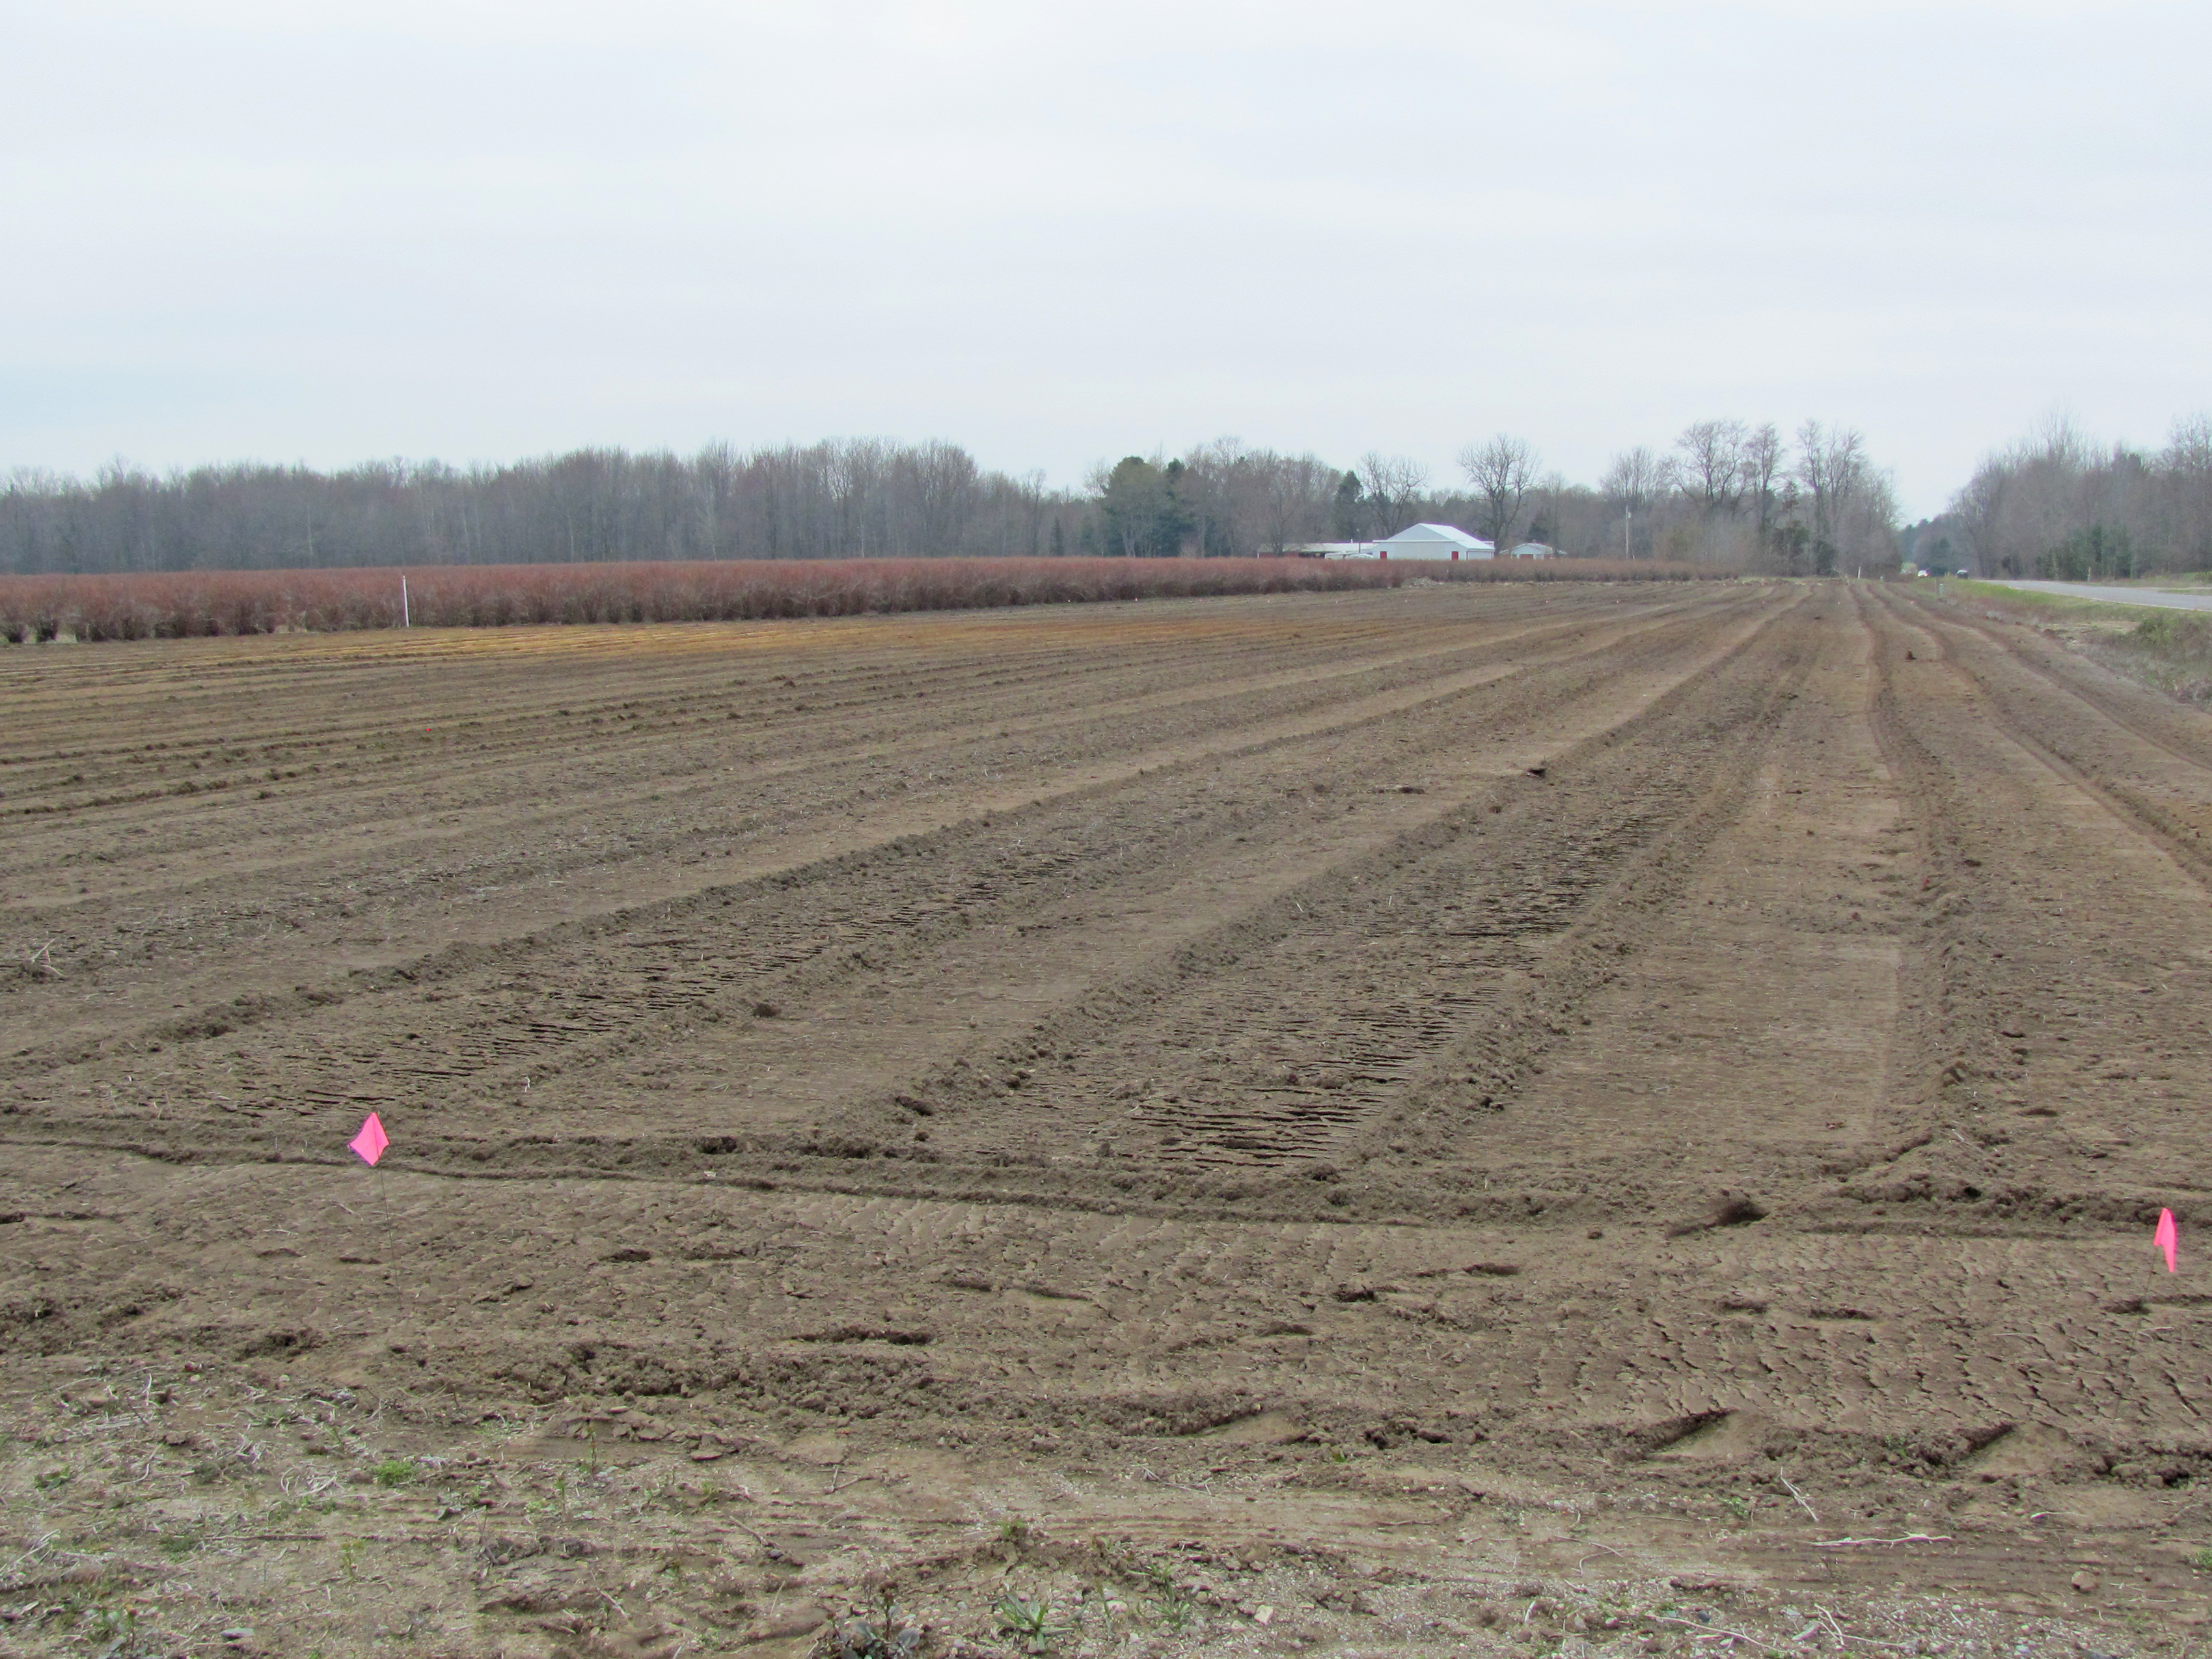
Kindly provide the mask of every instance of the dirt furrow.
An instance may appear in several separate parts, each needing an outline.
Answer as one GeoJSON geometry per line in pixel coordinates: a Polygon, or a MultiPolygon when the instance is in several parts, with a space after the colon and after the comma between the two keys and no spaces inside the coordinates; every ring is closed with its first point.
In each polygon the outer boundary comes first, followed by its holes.
{"type": "MultiPolygon", "coordinates": [[[[1354,699],[1326,723],[1304,716],[1142,756],[1105,777],[1081,776],[1057,799],[1031,784],[967,823],[902,838],[898,820],[879,818],[851,837],[855,849],[814,847],[810,861],[522,938],[464,946],[276,997],[239,1000],[110,1041],[88,1076],[63,1081],[61,1090],[100,1098],[110,1127],[189,1117],[198,1085],[232,1121],[295,1110],[295,1091],[392,1103],[443,1082],[462,1088],[485,1069],[504,1068],[508,1089],[539,1081],[595,1037],[602,1061],[626,1054],[674,1022],[743,1017],[746,1004],[857,970],[879,970],[890,958],[1095,883],[1117,868],[1176,861],[1235,831],[1263,857],[1266,826],[1302,815],[1290,794],[1257,784],[1280,764],[1274,750],[1493,688],[1499,674],[1484,670],[1364,703],[1354,699]],[[366,1047],[345,1036],[266,1054],[244,1040],[264,1024],[356,1030],[360,998],[406,1005],[366,1047]],[[1163,811],[1155,796],[1181,778],[1182,805],[1163,811]],[[1255,775],[1241,785],[1218,770],[1232,761],[1255,775]],[[439,1056],[426,1068],[404,1058],[417,1051],[439,1056]],[[356,1082],[335,1085],[332,1067],[353,1071],[356,1082]],[[890,874],[894,884],[878,891],[871,872],[890,874]]],[[[1561,658],[1559,671],[1587,684],[1610,683],[1622,639],[1602,633],[1591,648],[1561,658]]],[[[76,1062],[67,1048],[18,1055],[11,1069],[27,1079],[76,1062]]],[[[1697,625],[1653,622],[1651,650],[1680,652],[1697,625]]],[[[1370,756],[1415,767],[1437,735],[1417,727],[1403,757],[1386,745],[1370,756]]]]}
{"type": "MultiPolygon", "coordinates": [[[[519,817],[505,808],[441,813],[433,830],[415,816],[333,826],[296,848],[242,847],[189,884],[161,874],[161,888],[43,907],[35,927],[69,986],[21,974],[0,985],[51,1039],[54,1012],[96,1027],[100,1005],[131,1000],[157,977],[173,987],[178,960],[193,963],[202,982],[228,987],[220,1002],[345,988],[300,986],[272,973],[274,964],[336,945],[356,968],[419,972],[422,940],[444,938],[480,945],[542,923],[548,900],[573,914],[687,896],[737,876],[788,867],[777,842],[828,836],[848,851],[1109,779],[1399,711],[1501,672],[1516,672],[1560,649],[1583,654],[1605,648],[1607,634],[1569,631],[1564,647],[1544,647],[1544,629],[1517,659],[1511,640],[1427,651],[1381,678],[1327,665],[1319,690],[1286,696],[1281,675],[1238,705],[1212,705],[1216,688],[1186,689],[1206,718],[1139,720],[1114,703],[1087,714],[1080,740],[1037,752],[1020,717],[983,726],[926,732],[910,744],[751,764],[752,749],[671,763],[665,747],[647,781],[592,791],[586,771],[562,787],[562,804],[519,817]],[[374,829],[374,851],[356,849],[348,838],[374,829]],[[596,811],[596,830],[565,827],[596,811]],[[618,870],[623,889],[597,899],[618,870]]],[[[187,858],[190,848],[164,844],[161,861],[187,858]]]]}
{"type": "Polygon", "coordinates": [[[933,1145],[956,1161],[1134,1158],[1146,1167],[1254,1168],[1332,1157],[1366,1170],[1347,1188],[1335,1167],[1319,1171],[1339,1209],[1380,1189],[1395,1204],[1418,1209],[1437,1142],[1469,1115],[1504,1109],[1591,986],[1606,981],[1634,940],[1595,918],[1655,907],[1712,815],[1726,814],[1759,750],[1762,711],[1793,696],[1786,625],[1779,625],[1622,724],[1561,754],[1535,778],[1424,827],[1422,833],[1277,902],[1266,922],[1186,957],[1174,982],[1152,987],[1146,1007],[1121,996],[1112,1019],[1046,1027],[1036,1044],[1059,1055],[985,1127],[933,1122],[933,1145]],[[1730,755],[1719,780],[1692,759],[1709,745],[1730,755]]]}
{"type": "Polygon", "coordinates": [[[1937,650],[1942,635],[1888,606],[1870,605],[1885,681],[1877,710],[1885,744],[1911,781],[1928,872],[1917,900],[1913,1059],[1899,1072],[1889,1152],[1854,1177],[1845,1191],[1873,1216],[1966,1230],[1990,1225],[2148,1223],[2164,1203],[2189,1204],[2172,1158],[2192,1132],[2190,1101],[2212,1081],[2200,1046],[2211,982],[2202,942],[2212,935],[2212,899],[2156,826],[2131,818],[2063,757],[2078,742],[2095,740],[2051,706],[2033,734],[2017,728],[2017,712],[1972,723],[1942,717],[1972,694],[2005,695],[1937,650]]]}
{"type": "Polygon", "coordinates": [[[1987,711],[2012,738],[2101,801],[2118,817],[2158,840],[2172,859],[2203,882],[2212,885],[2212,854],[2203,833],[2212,823],[2212,745],[2188,722],[2175,724],[2176,706],[2137,688],[2124,686],[2091,663],[2064,661],[2022,629],[2016,649],[2007,649],[1990,629],[1923,603],[1911,607],[1912,620],[1942,644],[1943,655],[1969,676],[1987,711]],[[2081,720],[2083,708],[2097,718],[2081,720]]]}
{"type": "Polygon", "coordinates": [[[2169,1654],[2212,1613],[2199,1567],[2212,1473],[2212,1301],[2194,1287],[2207,1200],[2198,1106],[2212,1085],[2212,900],[2192,866],[2212,722],[2142,700],[2026,638],[1871,585],[1808,581],[1650,593],[1409,592],[1048,615],[478,640],[267,641],[8,659],[32,716],[0,773],[10,804],[79,802],[158,763],[227,788],[36,817],[0,908],[18,968],[0,1003],[0,1496],[10,1517],[7,1639],[77,1652],[128,1614],[181,1650],[179,1583],[271,1651],[717,1653],[796,1659],[890,1574],[944,1639],[985,1644],[1008,1589],[1085,1610],[1069,1652],[1201,1650],[1402,1652],[1824,1642],[1972,1650],[2169,1654]],[[372,1105],[395,1138],[374,1171],[342,1149],[372,1105]],[[2148,1234],[2160,1206],[2182,1218],[2181,1272],[2169,1276],[2148,1234]]]}

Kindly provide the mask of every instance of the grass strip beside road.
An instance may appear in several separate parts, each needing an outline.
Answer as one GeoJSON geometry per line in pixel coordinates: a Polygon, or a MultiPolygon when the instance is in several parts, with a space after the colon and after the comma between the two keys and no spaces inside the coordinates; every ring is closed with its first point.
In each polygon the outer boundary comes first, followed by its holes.
{"type": "Polygon", "coordinates": [[[1954,580],[1943,597],[1986,617],[2039,628],[2115,672],[2182,701],[2201,705],[2212,702],[2212,613],[2166,610],[2140,611],[2120,603],[2015,588],[1995,583],[1954,580]]]}

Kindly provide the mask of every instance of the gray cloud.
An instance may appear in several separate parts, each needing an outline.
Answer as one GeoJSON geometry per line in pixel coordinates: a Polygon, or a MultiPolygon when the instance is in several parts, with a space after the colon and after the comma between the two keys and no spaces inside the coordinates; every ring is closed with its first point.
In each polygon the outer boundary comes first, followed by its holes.
{"type": "Polygon", "coordinates": [[[2191,80],[2212,25],[2183,6],[1583,5],[1550,9],[1424,3],[821,4],[137,6],[83,1],[67,9],[0,5],[0,219],[9,225],[0,366],[0,465],[416,455],[491,459],[592,441],[678,447],[867,431],[959,440],[991,465],[1074,481],[1093,459],[1224,434],[1346,458],[1376,447],[1445,463],[1467,439],[1510,427],[1574,474],[1709,414],[1861,425],[1916,511],[1933,508],[1979,452],[2062,401],[2089,428],[2154,440],[2172,416],[2207,404],[2205,118],[2191,80]]]}

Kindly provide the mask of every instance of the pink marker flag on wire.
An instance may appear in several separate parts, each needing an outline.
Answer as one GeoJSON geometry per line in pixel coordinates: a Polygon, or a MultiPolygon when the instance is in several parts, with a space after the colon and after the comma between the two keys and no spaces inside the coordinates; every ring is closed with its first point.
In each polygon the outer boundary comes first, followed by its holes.
{"type": "Polygon", "coordinates": [[[2154,1234],[2154,1243],[2163,1251],[2168,1272],[2177,1272],[2178,1227],[2171,1209],[2162,1209],[2154,1234]]]}
{"type": "Polygon", "coordinates": [[[348,1143],[349,1148],[372,1167],[375,1165],[390,1143],[378,1114],[373,1111],[367,1117],[356,1136],[348,1143]]]}

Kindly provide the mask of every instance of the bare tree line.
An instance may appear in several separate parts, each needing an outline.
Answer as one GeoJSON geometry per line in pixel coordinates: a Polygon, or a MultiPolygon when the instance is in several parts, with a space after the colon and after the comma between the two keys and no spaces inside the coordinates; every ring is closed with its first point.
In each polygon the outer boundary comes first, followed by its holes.
{"type": "Polygon", "coordinates": [[[1793,448],[1772,428],[1717,419],[1692,425],[1668,451],[1636,448],[1617,457],[1596,486],[1574,484],[1545,468],[1528,441],[1505,433],[1459,452],[1459,478],[1436,484],[1419,462],[1371,451],[1350,468],[1222,438],[1174,458],[1132,456],[1095,470],[1080,492],[982,468],[958,445],[851,439],[740,452],[717,443],[689,456],[599,449],[466,471],[434,462],[379,462],[331,472],[259,465],[205,466],[161,476],[117,464],[89,479],[18,471],[0,490],[0,572],[87,572],[707,559],[1113,555],[1220,556],[1288,554],[1322,542],[1377,539],[1424,520],[1458,524],[1508,550],[1526,537],[1572,554],[1680,560],[1809,574],[1894,553],[1894,502],[1856,433],[1808,422],[1793,448]]]}
{"type": "Polygon", "coordinates": [[[1848,427],[1808,419],[1787,439],[1776,424],[1711,418],[1687,426],[1668,452],[1641,447],[1618,454],[1601,479],[1594,504],[1624,555],[1723,563],[1776,574],[1827,574],[1895,567],[1898,558],[1899,509],[1887,471],[1873,463],[1860,432],[1848,427]]]}
{"type": "Polygon", "coordinates": [[[1986,457],[1940,517],[1913,528],[1910,544],[1921,561],[1972,568],[1978,574],[2083,580],[2212,568],[2212,413],[2179,421],[2160,450],[2094,443],[2063,417],[2047,421],[2030,435],[1986,457]]]}
{"type": "Polygon", "coordinates": [[[1461,449],[1455,462],[1461,478],[1437,483],[1418,460],[1371,451],[1340,473],[1310,454],[1286,456],[1223,439],[1178,458],[1133,456],[1095,470],[1088,483],[1099,518],[1078,532],[1085,550],[1128,553],[1283,552],[1323,541],[1377,540],[1422,520],[1455,524],[1508,550],[1527,538],[1576,556],[1665,559],[1800,575],[1896,566],[1899,514],[1887,471],[1875,465],[1856,429],[1808,420],[1786,441],[1776,426],[1715,418],[1693,423],[1665,451],[1642,446],[1616,455],[1596,486],[1574,484],[1547,468],[1528,440],[1505,432],[1461,449]]]}
{"type": "Polygon", "coordinates": [[[1370,454],[1340,482],[1333,526],[1339,536],[1387,534],[1417,515],[1461,525],[1505,550],[1525,538],[1572,554],[1711,563],[1748,570],[1810,575],[1896,563],[1899,514],[1888,474],[1872,462],[1860,433],[1850,428],[1807,420],[1790,440],[1774,425],[1717,418],[1693,422],[1667,449],[1639,445],[1615,455],[1595,486],[1573,483],[1545,465],[1527,440],[1505,433],[1461,449],[1455,460],[1464,484],[1430,490],[1426,474],[1408,460],[1370,454]]]}
{"type": "Polygon", "coordinates": [[[958,446],[860,439],[738,453],[717,444],[689,457],[597,449],[465,472],[439,463],[374,463],[328,474],[303,467],[209,466],[160,477],[139,470],[111,466],[89,481],[19,471],[0,494],[0,570],[115,571],[867,556],[1036,556],[1067,551],[1082,507],[1035,474],[1023,478],[984,471],[958,446]]]}

